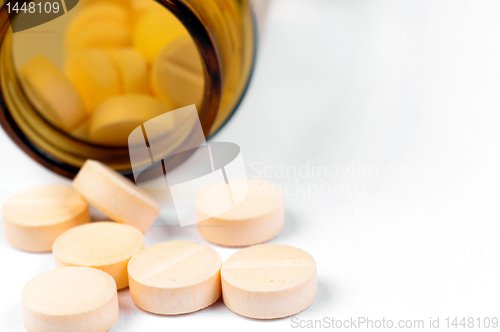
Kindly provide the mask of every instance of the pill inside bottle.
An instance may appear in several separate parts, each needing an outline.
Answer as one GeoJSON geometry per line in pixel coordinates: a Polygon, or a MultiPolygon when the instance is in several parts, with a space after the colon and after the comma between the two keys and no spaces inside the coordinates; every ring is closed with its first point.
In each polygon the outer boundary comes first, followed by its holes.
{"type": "Polygon", "coordinates": [[[218,1],[98,0],[63,1],[46,3],[46,10],[52,10],[45,20],[33,22],[34,14],[21,11],[1,16],[0,24],[7,28],[0,31],[0,123],[15,144],[39,164],[67,178],[73,179],[87,160],[97,160],[130,179],[137,180],[136,166],[160,177],[154,169],[161,160],[165,163],[159,166],[168,171],[186,161],[170,157],[199,146],[200,133],[207,140],[226,124],[246,93],[255,62],[257,27],[250,1],[227,0],[222,7],[218,1]],[[130,150],[139,151],[131,157],[130,150]],[[162,125],[153,125],[151,121],[156,121],[162,125]]]}
{"type": "Polygon", "coordinates": [[[203,101],[204,77],[202,57],[194,40],[179,18],[161,4],[153,0],[115,1],[87,1],[79,1],[74,9],[43,25],[13,34],[12,41],[14,66],[17,70],[18,82],[30,105],[40,119],[64,134],[74,139],[97,146],[117,148],[129,146],[128,138],[132,131],[145,122],[170,111],[195,104],[199,112],[203,101]],[[48,30],[55,32],[50,34],[40,34],[48,30]]]}

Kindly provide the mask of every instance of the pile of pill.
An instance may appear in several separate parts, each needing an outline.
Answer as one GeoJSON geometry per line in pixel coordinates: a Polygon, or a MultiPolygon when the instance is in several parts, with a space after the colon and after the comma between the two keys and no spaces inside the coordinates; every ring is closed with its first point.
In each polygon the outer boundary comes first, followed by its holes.
{"type": "Polygon", "coordinates": [[[19,77],[22,88],[33,106],[44,119],[54,126],[77,138],[101,145],[114,146],[127,146],[129,133],[148,120],[178,108],[194,104],[200,109],[204,91],[204,77],[201,58],[196,46],[186,29],[175,16],[154,0],[88,1],[80,1],[79,9],[69,22],[64,34],[65,60],[63,68],[59,68],[39,53],[19,68],[19,77]]]}
{"type": "MultiPolygon", "coordinates": [[[[219,246],[244,248],[223,261],[218,252],[208,245],[189,241],[167,241],[147,247],[144,236],[160,214],[160,205],[143,190],[109,167],[97,161],[87,159],[70,186],[48,185],[20,192],[4,202],[2,212],[5,237],[14,248],[29,252],[53,252],[55,269],[35,277],[22,288],[21,297],[24,325],[28,331],[108,331],[119,318],[118,290],[128,287],[132,301],[143,311],[164,315],[188,314],[209,307],[221,297],[228,308],[239,315],[256,319],[273,319],[293,315],[305,309],[313,303],[317,294],[316,263],[310,254],[294,247],[265,243],[279,235],[285,225],[283,192],[271,183],[253,179],[233,180],[232,186],[248,187],[248,195],[242,202],[222,214],[216,213],[228,190],[228,183],[210,185],[199,193],[194,204],[198,221],[197,230],[205,240],[219,246]],[[104,213],[111,220],[91,223],[90,206],[104,213]]],[[[204,85],[202,61],[195,44],[182,24],[159,4],[151,0],[81,0],[79,13],[73,17],[65,32],[66,54],[64,68],[59,68],[41,55],[36,55],[19,69],[19,78],[25,93],[38,113],[54,126],[78,138],[109,146],[126,146],[130,132],[148,120],[177,108],[192,104],[201,107],[204,85]]]]}
{"type": "Polygon", "coordinates": [[[239,315],[257,319],[274,319],[296,314],[312,304],[317,294],[316,264],[311,255],[299,249],[285,245],[263,244],[278,235],[284,225],[283,193],[270,183],[262,180],[246,179],[237,180],[233,185],[249,185],[248,195],[241,203],[221,215],[212,215],[210,210],[222,197],[226,183],[211,185],[198,194],[195,204],[197,213],[203,220],[198,226],[199,233],[209,241],[219,245],[233,247],[249,247],[235,253],[223,262],[218,252],[208,245],[189,241],[169,241],[146,247],[144,235],[158,216],[160,208],[156,201],[136,185],[99,161],[88,160],[73,181],[73,186],[44,186],[22,192],[11,197],[3,205],[2,212],[6,238],[13,247],[30,252],[52,252],[56,269],[42,274],[28,282],[22,290],[21,298],[25,328],[29,331],[106,331],[117,321],[119,309],[116,291],[129,287],[131,299],[141,309],[147,312],[165,315],[185,314],[203,309],[214,303],[221,297],[228,308],[239,315]],[[89,214],[89,204],[101,211],[114,221],[91,222],[89,214]]]}

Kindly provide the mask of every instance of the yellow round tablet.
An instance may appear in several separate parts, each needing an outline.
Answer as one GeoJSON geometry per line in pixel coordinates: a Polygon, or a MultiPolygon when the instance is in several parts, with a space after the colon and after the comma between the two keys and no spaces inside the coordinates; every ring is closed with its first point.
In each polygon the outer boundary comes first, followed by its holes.
{"type": "Polygon", "coordinates": [[[99,270],[85,267],[67,267],[50,271],[42,274],[29,281],[22,289],[21,296],[24,326],[28,332],[45,332],[88,331],[103,332],[108,330],[114,325],[118,318],[119,312],[117,293],[115,282],[111,276],[99,270]]]}
{"type": "Polygon", "coordinates": [[[105,214],[113,220],[117,222],[128,224],[138,228],[141,232],[145,233],[155,221],[160,211],[160,207],[156,201],[137,186],[129,180],[107,166],[97,161],[91,160],[87,160],[82,167],[73,182],[73,187],[93,206],[105,214]]]}
{"type": "Polygon", "coordinates": [[[317,294],[316,263],[312,256],[304,251],[293,247],[282,245],[259,245],[244,249],[230,256],[223,264],[221,271],[222,290],[224,303],[232,311],[243,316],[259,319],[274,319],[293,315],[305,309],[313,303],[317,294]]]}
{"type": "Polygon", "coordinates": [[[156,10],[147,11],[139,16],[132,34],[133,43],[135,47],[144,57],[149,62],[153,62],[153,61],[159,53],[166,45],[180,37],[185,36],[188,34],[187,30],[173,14],[163,7],[156,10]]]}
{"type": "Polygon", "coordinates": [[[152,10],[164,10],[165,8],[157,2],[153,0],[131,0],[131,5],[132,9],[140,13],[152,10]]]}
{"type": "Polygon", "coordinates": [[[67,42],[74,38],[91,25],[97,22],[109,22],[116,23],[123,26],[127,26],[129,23],[129,13],[124,7],[112,2],[95,2],[83,7],[81,11],[74,16],[66,30],[65,37],[67,42]]]}
{"type": "MultiPolygon", "coordinates": [[[[119,146],[127,146],[130,133],[145,122],[162,114],[169,112],[173,109],[169,103],[147,95],[130,94],[113,97],[108,99],[99,104],[95,109],[91,117],[89,127],[89,137],[91,141],[104,145],[119,146]]],[[[174,121],[170,122],[171,127],[165,129],[173,129],[174,121]]],[[[149,140],[156,138],[148,135],[149,140]]]]}
{"type": "Polygon", "coordinates": [[[53,253],[57,267],[76,266],[92,267],[103,271],[111,275],[114,279],[119,290],[128,286],[128,282],[127,265],[131,257],[144,247],[145,243],[143,234],[139,230],[132,226],[113,222],[93,222],[69,230],[59,236],[53,244],[53,253]]]}
{"type": "Polygon", "coordinates": [[[89,209],[88,204],[83,197],[71,187],[55,185],[49,185],[30,189],[19,193],[7,199],[2,208],[2,212],[5,236],[8,242],[13,246],[21,250],[32,252],[51,252],[53,243],[58,236],[70,228],[90,222],[89,209]]]}
{"type": "Polygon", "coordinates": [[[70,52],[88,48],[104,48],[123,47],[131,45],[131,34],[128,26],[123,24],[111,21],[97,21],[90,25],[89,25],[82,30],[73,34],[66,39],[66,43],[67,47],[70,52]]]}
{"type": "Polygon", "coordinates": [[[68,77],[82,97],[88,112],[90,114],[94,107],[102,101],[112,96],[118,95],[120,92],[119,74],[112,58],[106,50],[98,49],[89,49],[71,53],[66,62],[65,72],[68,77]]]}
{"type": "MultiPolygon", "coordinates": [[[[131,6],[130,5],[131,0],[80,0],[79,2],[83,8],[86,8],[87,6],[91,6],[97,3],[103,2],[106,3],[111,3],[119,5],[125,7],[123,8],[127,8],[131,6]]],[[[155,0],[151,0],[153,1],[155,0]]]]}
{"type": "Polygon", "coordinates": [[[198,110],[200,110],[204,91],[204,76],[201,58],[194,42],[190,36],[185,36],[174,41],[165,46],[156,58],[153,64],[151,74],[151,86],[155,94],[160,98],[173,101],[175,107],[179,108],[190,105],[195,104],[198,110]]]}
{"type": "Polygon", "coordinates": [[[220,277],[221,257],[216,251],[206,245],[188,241],[172,241],[157,244],[142,250],[131,259],[128,266],[130,295],[137,306],[146,311],[159,314],[174,315],[193,312],[209,306],[218,300],[221,295],[220,277]]]}
{"type": "Polygon", "coordinates": [[[37,54],[21,68],[19,73],[24,89],[30,100],[45,119],[58,128],[65,130],[71,130],[82,120],[86,113],[82,99],[69,79],[64,75],[62,71],[45,58],[37,54]]]}
{"type": "Polygon", "coordinates": [[[277,236],[284,227],[284,203],[283,194],[279,187],[266,181],[253,179],[235,179],[228,185],[224,183],[218,183],[206,188],[197,196],[195,205],[198,221],[197,228],[200,234],[207,240],[219,245],[231,247],[240,247],[258,244],[268,241],[277,236]],[[219,206],[224,203],[224,198],[230,190],[243,192],[244,187],[248,187],[248,194],[243,201],[231,209],[221,214],[219,206]]]}
{"type": "Polygon", "coordinates": [[[148,71],[148,67],[145,60],[138,51],[133,48],[116,48],[108,51],[114,61],[118,69],[122,91],[126,94],[146,94],[149,92],[148,71]]]}

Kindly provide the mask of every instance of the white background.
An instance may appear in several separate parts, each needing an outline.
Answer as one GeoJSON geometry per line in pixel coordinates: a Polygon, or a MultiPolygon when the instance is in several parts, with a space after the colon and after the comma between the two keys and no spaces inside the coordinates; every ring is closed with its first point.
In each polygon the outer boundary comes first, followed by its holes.
{"type": "MultiPolygon", "coordinates": [[[[309,252],[317,259],[319,292],[315,304],[297,316],[299,320],[367,316],[372,319],[423,319],[427,327],[429,317],[441,317],[441,327],[445,326],[445,317],[500,317],[500,226],[500,164],[499,151],[500,129],[500,3],[496,1],[366,1],[276,0],[272,5],[252,85],[240,109],[216,139],[240,144],[250,175],[264,177],[288,189],[286,197],[286,228],[272,243],[295,245],[309,252]],[[318,166],[344,171],[322,179],[303,172],[318,166]],[[319,194],[315,192],[322,180],[337,192],[319,194]],[[282,166],[297,170],[302,166],[302,174],[276,174],[282,166]],[[355,184],[358,191],[353,194],[339,191],[355,184]],[[371,174],[348,173],[352,170],[372,170],[371,174]]],[[[120,318],[112,331],[187,331],[195,328],[246,331],[271,331],[292,329],[290,317],[269,322],[246,319],[230,312],[221,301],[200,312],[174,317],[164,317],[145,313],[135,307],[127,290],[119,291],[120,318]]],[[[51,254],[29,254],[12,249],[0,233],[0,331],[23,331],[19,296],[22,286],[33,277],[54,267],[51,254]]],[[[31,161],[1,131],[0,201],[19,191],[39,184],[68,182],[31,161]]],[[[175,239],[184,239],[204,242],[194,227],[180,228],[170,221],[167,210],[147,234],[147,245],[175,239]]],[[[215,247],[225,259],[236,250],[215,247]]]]}

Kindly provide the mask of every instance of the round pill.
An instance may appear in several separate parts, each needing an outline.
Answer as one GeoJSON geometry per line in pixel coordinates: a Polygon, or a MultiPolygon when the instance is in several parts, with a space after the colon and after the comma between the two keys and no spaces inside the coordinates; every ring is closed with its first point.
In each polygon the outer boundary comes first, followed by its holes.
{"type": "Polygon", "coordinates": [[[165,47],[156,58],[153,64],[151,74],[151,86],[155,94],[160,98],[172,101],[177,108],[195,104],[198,110],[200,110],[204,89],[204,76],[201,58],[195,44],[189,35],[178,39],[165,47]]]}
{"type": "Polygon", "coordinates": [[[86,113],[82,99],[71,82],[62,71],[45,58],[37,54],[20,69],[20,78],[26,93],[40,114],[48,121],[58,128],[65,130],[71,130],[82,120],[86,113]]]}
{"type": "Polygon", "coordinates": [[[53,251],[55,262],[57,267],[73,266],[92,267],[103,271],[111,275],[115,280],[118,290],[128,286],[128,282],[127,265],[131,257],[144,247],[144,236],[139,230],[132,226],[113,222],[94,222],[73,228],[60,235],[53,244],[53,251]]]}
{"type": "Polygon", "coordinates": [[[132,9],[140,13],[145,12],[151,10],[161,10],[163,9],[159,3],[155,1],[151,0],[131,0],[131,5],[132,9]]]}
{"type": "Polygon", "coordinates": [[[119,74],[112,58],[106,50],[98,49],[89,49],[71,53],[68,57],[65,68],[65,72],[68,77],[82,97],[89,114],[94,107],[102,101],[110,97],[120,93],[119,74]]]}
{"type": "Polygon", "coordinates": [[[142,250],[131,259],[128,266],[130,295],[137,306],[146,311],[158,314],[174,315],[194,312],[209,306],[218,300],[221,295],[220,277],[221,257],[216,251],[204,244],[186,241],[172,241],[157,244],[142,250]]]}
{"type": "Polygon", "coordinates": [[[53,243],[58,236],[70,228],[90,222],[89,209],[88,204],[83,197],[70,187],[55,185],[34,188],[19,193],[7,199],[2,208],[2,213],[4,224],[4,231],[7,241],[13,246],[21,250],[32,252],[51,252],[53,243]]]}
{"type": "MultiPolygon", "coordinates": [[[[173,108],[169,103],[147,95],[129,94],[109,98],[98,105],[95,109],[91,117],[89,127],[89,137],[91,141],[101,144],[115,146],[127,146],[130,133],[145,122],[172,110],[173,108]]],[[[151,141],[156,138],[148,132],[148,139],[151,141]]],[[[173,129],[174,121],[170,121],[170,129],[173,129]]],[[[165,134],[165,132],[155,131],[158,135],[165,134]]]]}
{"type": "Polygon", "coordinates": [[[117,4],[109,2],[96,2],[83,7],[81,11],[72,19],[66,31],[66,35],[65,37],[67,42],[74,38],[89,26],[97,22],[110,22],[117,23],[123,26],[127,26],[129,17],[127,10],[123,7],[117,4]]]}
{"type": "Polygon", "coordinates": [[[138,17],[135,27],[132,34],[133,43],[135,47],[143,56],[148,62],[153,62],[156,57],[159,53],[166,45],[180,37],[185,36],[188,34],[187,30],[174,15],[162,6],[158,4],[157,9],[148,11],[138,17]]]}
{"type": "Polygon", "coordinates": [[[284,227],[284,201],[282,192],[280,188],[266,181],[251,179],[237,179],[232,181],[229,186],[225,183],[218,183],[204,189],[196,198],[196,212],[198,220],[197,228],[199,232],[206,240],[219,245],[231,247],[243,247],[263,243],[270,240],[278,235],[284,227]],[[249,192],[242,202],[226,212],[219,214],[220,206],[225,203],[224,198],[232,191],[243,191],[246,185],[249,192]]]}
{"type": "Polygon", "coordinates": [[[66,39],[66,43],[67,47],[70,52],[88,48],[103,48],[122,47],[131,45],[131,37],[129,27],[123,24],[111,21],[97,21],[78,32],[75,33],[66,39]]]}
{"type": "Polygon", "coordinates": [[[133,48],[117,48],[109,50],[109,53],[113,59],[118,69],[122,91],[126,94],[147,94],[149,89],[148,76],[148,71],[147,64],[145,60],[138,51],[133,48]]]}
{"type": "MultiPolygon", "coordinates": [[[[79,3],[83,8],[87,8],[85,7],[93,5],[101,2],[106,3],[111,3],[119,5],[124,7],[125,8],[131,7],[130,6],[130,0],[80,0],[79,3]]],[[[155,0],[150,0],[153,1],[155,0]]]]}
{"type": "Polygon", "coordinates": [[[244,249],[230,256],[223,264],[221,271],[222,292],[225,305],[232,311],[243,316],[259,319],[274,319],[293,315],[305,309],[314,302],[317,292],[316,263],[311,255],[304,251],[293,247],[282,245],[259,245],[244,249]]]}
{"type": "Polygon", "coordinates": [[[137,228],[144,233],[148,230],[155,220],[160,211],[160,207],[156,201],[129,180],[107,166],[97,161],[91,160],[87,160],[82,167],[73,182],[73,187],[93,206],[115,221],[131,225],[137,228]]]}
{"type": "Polygon", "coordinates": [[[21,297],[24,325],[28,332],[64,332],[68,331],[81,332],[91,331],[102,332],[109,330],[118,319],[119,311],[116,286],[112,277],[100,270],[84,267],[66,267],[43,273],[30,281],[22,288],[21,297]]]}

